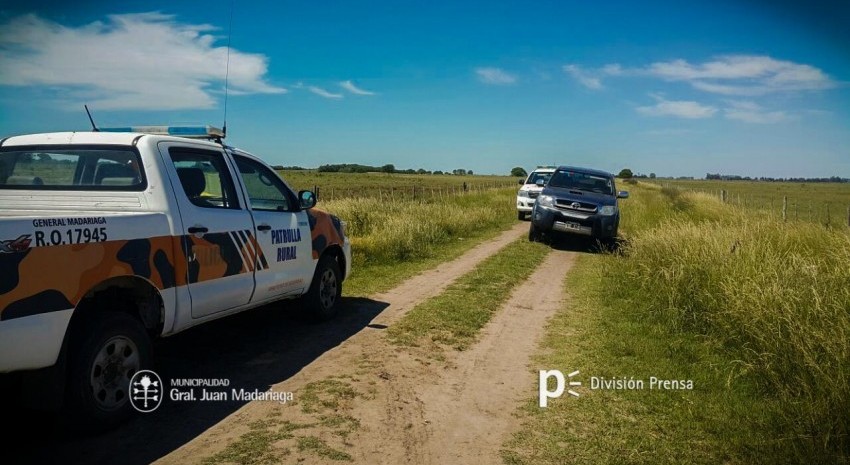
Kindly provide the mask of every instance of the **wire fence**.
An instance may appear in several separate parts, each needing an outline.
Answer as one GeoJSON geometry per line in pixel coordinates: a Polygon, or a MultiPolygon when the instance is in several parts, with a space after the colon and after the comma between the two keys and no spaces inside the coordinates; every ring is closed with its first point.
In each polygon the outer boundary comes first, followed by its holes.
{"type": "Polygon", "coordinates": [[[765,212],[773,218],[787,222],[807,222],[820,224],[829,227],[850,227],[850,203],[838,200],[826,200],[819,197],[816,193],[808,195],[773,195],[764,193],[755,195],[751,193],[734,192],[727,189],[711,189],[677,186],[676,184],[658,183],[663,187],[673,187],[686,191],[706,193],[717,197],[721,202],[745,208],[755,209],[765,212]]]}
{"type": "Polygon", "coordinates": [[[417,185],[399,186],[385,186],[377,185],[350,187],[323,187],[315,184],[312,188],[318,199],[329,201],[347,199],[376,198],[382,201],[391,202],[432,200],[446,198],[450,196],[466,195],[500,189],[517,188],[516,182],[495,182],[466,182],[454,185],[428,186],[417,185]]]}

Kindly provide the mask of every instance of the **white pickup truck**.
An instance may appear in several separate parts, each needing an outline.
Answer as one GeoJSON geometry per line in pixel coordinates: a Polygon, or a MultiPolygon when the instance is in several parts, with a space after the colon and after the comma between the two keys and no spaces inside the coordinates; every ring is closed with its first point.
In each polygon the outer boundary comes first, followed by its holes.
{"type": "Polygon", "coordinates": [[[11,137],[0,140],[0,373],[15,372],[26,395],[38,392],[42,403],[59,398],[79,419],[102,425],[113,425],[130,414],[128,383],[134,372],[152,367],[152,338],[170,335],[211,320],[282,299],[302,297],[304,311],[316,319],[328,319],[336,312],[344,278],[350,273],[351,251],[342,220],[313,208],[317,200],[311,191],[294,192],[268,165],[256,157],[221,143],[221,131],[210,127],[168,127],[156,126],[83,132],[36,134],[11,137]]]}

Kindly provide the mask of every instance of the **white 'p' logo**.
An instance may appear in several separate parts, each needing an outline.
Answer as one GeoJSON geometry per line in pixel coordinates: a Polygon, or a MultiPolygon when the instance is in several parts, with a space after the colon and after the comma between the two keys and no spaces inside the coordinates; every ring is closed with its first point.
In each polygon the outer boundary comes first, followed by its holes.
{"type": "MultiPolygon", "coordinates": [[[[557,398],[561,396],[566,388],[567,383],[563,373],[559,370],[539,370],[539,406],[545,409],[548,405],[548,399],[553,398],[557,398]],[[549,390],[549,378],[555,377],[555,390],[549,390]]],[[[571,396],[579,397],[579,393],[571,389],[567,391],[571,396]]],[[[575,381],[571,381],[568,386],[581,386],[581,382],[575,381]]],[[[579,374],[578,370],[566,375],[571,378],[579,374]]]]}

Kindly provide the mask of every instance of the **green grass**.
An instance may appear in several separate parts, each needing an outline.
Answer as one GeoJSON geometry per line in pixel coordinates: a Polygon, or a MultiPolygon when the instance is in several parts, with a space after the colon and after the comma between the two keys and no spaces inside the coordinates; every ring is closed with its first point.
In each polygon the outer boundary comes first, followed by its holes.
{"type": "Polygon", "coordinates": [[[340,379],[333,379],[329,378],[307,384],[299,394],[299,401],[302,411],[306,413],[321,413],[329,410],[336,411],[340,409],[342,403],[348,402],[362,395],[348,383],[340,379]]]}
{"type": "Polygon", "coordinates": [[[573,300],[554,318],[535,364],[539,369],[581,370],[585,384],[590,376],[693,379],[694,391],[607,391],[582,389],[582,398],[557,398],[548,409],[538,409],[535,396],[522,410],[526,425],[506,446],[503,455],[506,463],[841,463],[850,462],[850,418],[850,274],[850,232],[813,224],[788,225],[746,209],[723,204],[710,195],[636,186],[632,198],[623,203],[623,228],[628,240],[621,255],[584,255],[566,280],[573,300]]]}
{"type": "Polygon", "coordinates": [[[293,432],[311,426],[273,419],[268,420],[259,420],[249,424],[250,431],[242,435],[235,441],[228,444],[226,448],[220,452],[203,460],[203,464],[208,465],[229,464],[262,465],[279,463],[281,458],[290,455],[291,451],[284,447],[276,447],[274,443],[293,438],[293,432]]]}
{"type": "Polygon", "coordinates": [[[297,447],[300,452],[311,452],[320,457],[323,457],[339,461],[353,461],[351,455],[333,448],[329,446],[326,442],[319,438],[314,436],[298,438],[297,447]]]}
{"type": "Polygon", "coordinates": [[[546,409],[539,408],[536,397],[529,399],[519,412],[525,421],[521,432],[505,445],[502,455],[506,464],[603,464],[622,463],[671,464],[748,463],[759,460],[757,455],[736,456],[737,450],[748,443],[763,442],[769,438],[762,428],[753,428],[752,419],[742,421],[742,417],[758,417],[767,406],[751,402],[738,394],[752,387],[736,382],[728,386],[723,371],[711,368],[722,366],[726,361],[717,355],[712,344],[692,334],[672,334],[659,325],[648,323],[640,309],[617,300],[604,299],[609,283],[599,270],[612,264],[613,256],[581,256],[565,281],[571,296],[569,304],[550,321],[541,347],[545,348],[534,360],[532,366],[541,369],[558,369],[565,373],[581,370],[576,378],[584,383],[579,399],[567,395],[550,401],[546,409]],[[590,376],[613,378],[617,377],[689,379],[694,381],[693,391],[589,391],[590,376]]]}
{"type": "Polygon", "coordinates": [[[404,346],[427,345],[449,346],[457,350],[465,350],[475,341],[479,331],[506,300],[515,286],[522,283],[543,260],[549,251],[547,247],[537,243],[531,243],[523,238],[512,243],[480,264],[476,268],[460,278],[439,295],[416,306],[397,323],[390,327],[387,333],[391,342],[404,346]]]}
{"type": "Polygon", "coordinates": [[[321,201],[332,201],[349,198],[381,198],[385,201],[394,200],[413,200],[414,194],[418,200],[444,197],[461,193],[465,183],[468,189],[474,191],[487,188],[500,187],[518,188],[517,178],[505,176],[478,176],[389,174],[385,173],[322,173],[312,170],[297,171],[286,170],[278,172],[295,190],[319,188],[319,197],[321,201]]]}
{"type": "Polygon", "coordinates": [[[442,262],[455,258],[479,242],[492,237],[516,223],[514,189],[501,189],[446,198],[442,201],[402,202],[382,202],[377,199],[347,199],[324,203],[319,206],[337,215],[348,223],[348,232],[352,242],[353,272],[344,287],[346,295],[365,296],[390,289],[405,279],[442,262]]]}
{"type": "Polygon", "coordinates": [[[719,190],[724,189],[728,192],[727,197],[728,202],[748,208],[769,212],[773,218],[780,220],[784,197],[788,198],[786,213],[788,221],[809,222],[829,225],[833,227],[847,227],[847,210],[850,205],[850,183],[802,183],[778,182],[682,180],[656,180],[657,184],[679,188],[683,190],[695,191],[708,193],[715,197],[719,197],[719,190]]]}

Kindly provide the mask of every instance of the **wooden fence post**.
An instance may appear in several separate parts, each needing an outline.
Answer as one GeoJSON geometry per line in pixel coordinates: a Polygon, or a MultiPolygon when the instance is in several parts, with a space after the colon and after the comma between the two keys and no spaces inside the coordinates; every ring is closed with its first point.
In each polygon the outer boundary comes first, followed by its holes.
{"type": "Polygon", "coordinates": [[[830,214],[830,207],[829,209],[830,204],[828,202],[826,205],[826,225],[829,226],[831,221],[830,214]]]}
{"type": "Polygon", "coordinates": [[[783,222],[787,222],[787,196],[783,196],[782,215],[783,222]]]}

